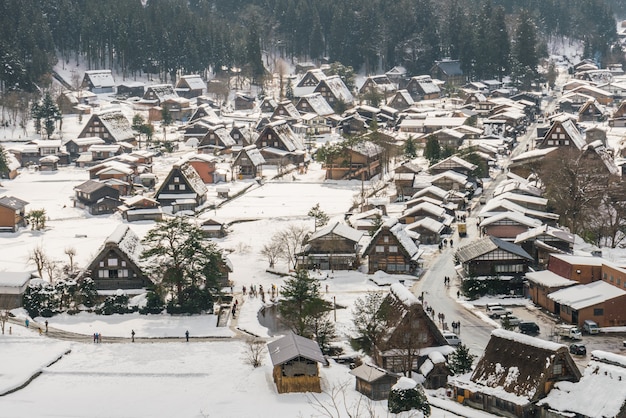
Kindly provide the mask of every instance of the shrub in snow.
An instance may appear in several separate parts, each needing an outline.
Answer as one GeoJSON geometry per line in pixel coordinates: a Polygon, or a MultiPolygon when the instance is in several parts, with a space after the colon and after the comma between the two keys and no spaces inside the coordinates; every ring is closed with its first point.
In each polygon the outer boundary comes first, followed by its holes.
{"type": "Polygon", "coordinates": [[[165,306],[161,298],[157,293],[153,291],[149,291],[146,295],[146,304],[139,309],[140,314],[158,314],[162,312],[165,306]]]}
{"type": "Polygon", "coordinates": [[[397,413],[416,409],[421,411],[424,416],[430,416],[430,406],[428,403],[423,387],[413,380],[402,376],[395,385],[391,389],[388,400],[388,408],[391,413],[397,413]]]}
{"type": "Polygon", "coordinates": [[[122,293],[118,293],[107,297],[104,302],[102,306],[95,313],[106,315],[119,314],[123,314],[128,313],[131,311],[128,306],[128,302],[129,300],[128,296],[122,293]]]}

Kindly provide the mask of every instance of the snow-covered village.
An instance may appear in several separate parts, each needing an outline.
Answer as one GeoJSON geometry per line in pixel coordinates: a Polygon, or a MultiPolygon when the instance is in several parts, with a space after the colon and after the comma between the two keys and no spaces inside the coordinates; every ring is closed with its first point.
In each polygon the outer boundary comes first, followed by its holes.
{"type": "MultiPolygon", "coordinates": [[[[32,93],[22,93],[27,73],[14,49],[0,39],[0,417],[543,417],[626,417],[626,264],[626,66],[626,23],[616,14],[611,53],[573,35],[535,39],[536,63],[522,71],[501,63],[485,70],[451,46],[423,68],[420,60],[382,58],[355,68],[323,55],[333,48],[295,53],[287,38],[261,41],[258,55],[262,76],[236,60],[204,71],[163,68],[128,70],[130,58],[117,49],[100,61],[61,42],[51,28],[57,51],[45,83],[38,80],[32,93]]],[[[485,0],[479,10],[465,15],[502,17],[511,40],[511,62],[521,62],[520,43],[541,29],[523,9],[511,11],[485,0]]],[[[156,2],[136,1],[133,17],[150,11],[156,2]]],[[[22,11],[40,1],[9,2],[22,11]]],[[[202,0],[184,5],[200,14],[202,0]]],[[[452,42],[452,33],[440,33],[441,43],[452,42]]]]}

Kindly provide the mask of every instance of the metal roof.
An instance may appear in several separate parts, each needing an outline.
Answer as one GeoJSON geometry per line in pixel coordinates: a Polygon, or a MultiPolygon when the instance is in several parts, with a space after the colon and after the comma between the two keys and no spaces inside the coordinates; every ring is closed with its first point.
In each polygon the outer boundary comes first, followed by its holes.
{"type": "Polygon", "coordinates": [[[317,343],[314,341],[297,335],[290,331],[287,335],[275,341],[268,343],[268,349],[272,362],[274,366],[283,364],[297,357],[302,357],[314,361],[326,364],[326,360],[323,355],[317,343]]]}

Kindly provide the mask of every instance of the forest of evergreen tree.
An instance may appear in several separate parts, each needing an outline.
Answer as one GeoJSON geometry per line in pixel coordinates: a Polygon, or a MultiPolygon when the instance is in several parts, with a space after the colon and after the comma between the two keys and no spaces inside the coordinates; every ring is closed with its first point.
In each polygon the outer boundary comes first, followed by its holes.
{"type": "Polygon", "coordinates": [[[163,81],[172,81],[179,73],[201,73],[237,66],[256,78],[263,74],[262,51],[269,51],[274,56],[318,62],[324,56],[370,74],[402,64],[411,75],[427,73],[435,60],[444,58],[459,59],[466,74],[472,79],[501,78],[504,74],[527,71],[543,56],[547,55],[547,41],[552,37],[567,37],[585,42],[585,56],[595,59],[602,65],[624,60],[623,52],[617,51],[616,20],[609,0],[246,0],[118,0],[96,1],[72,0],[4,0],[0,4],[0,89],[32,90],[49,80],[52,67],[61,59],[63,65],[75,65],[79,58],[91,69],[113,68],[130,78],[144,72],[154,73],[163,81]]]}

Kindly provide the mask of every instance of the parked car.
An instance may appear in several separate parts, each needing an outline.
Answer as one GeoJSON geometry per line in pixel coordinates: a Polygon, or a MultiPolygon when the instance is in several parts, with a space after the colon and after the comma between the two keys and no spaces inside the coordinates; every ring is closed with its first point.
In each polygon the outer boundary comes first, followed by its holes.
{"type": "Polygon", "coordinates": [[[540,330],[539,326],[534,322],[530,321],[523,321],[518,324],[518,328],[522,334],[533,335],[539,334],[540,330]]]}
{"type": "Polygon", "coordinates": [[[585,320],[583,324],[583,332],[587,333],[588,334],[597,334],[599,333],[599,329],[598,325],[595,321],[591,320],[585,320]]]}
{"type": "Polygon", "coordinates": [[[461,344],[461,340],[455,333],[448,331],[442,331],[442,334],[444,338],[445,338],[449,345],[453,346],[457,346],[461,344]]]}
{"type": "Polygon", "coordinates": [[[507,315],[512,313],[511,311],[499,305],[495,305],[497,306],[491,306],[487,308],[487,314],[490,318],[495,319],[499,318],[504,315],[507,315]]]}
{"type": "Polygon", "coordinates": [[[502,325],[508,323],[508,325],[513,327],[517,326],[522,322],[520,318],[513,315],[503,315],[501,316],[500,317],[500,321],[502,325]]]}
{"type": "Polygon", "coordinates": [[[582,335],[579,329],[574,325],[564,324],[560,324],[555,327],[555,333],[560,336],[563,337],[576,340],[582,340],[582,335]]]}
{"type": "Polygon", "coordinates": [[[569,346],[569,351],[571,354],[585,356],[586,354],[586,348],[584,344],[580,343],[574,343],[569,346]]]}

